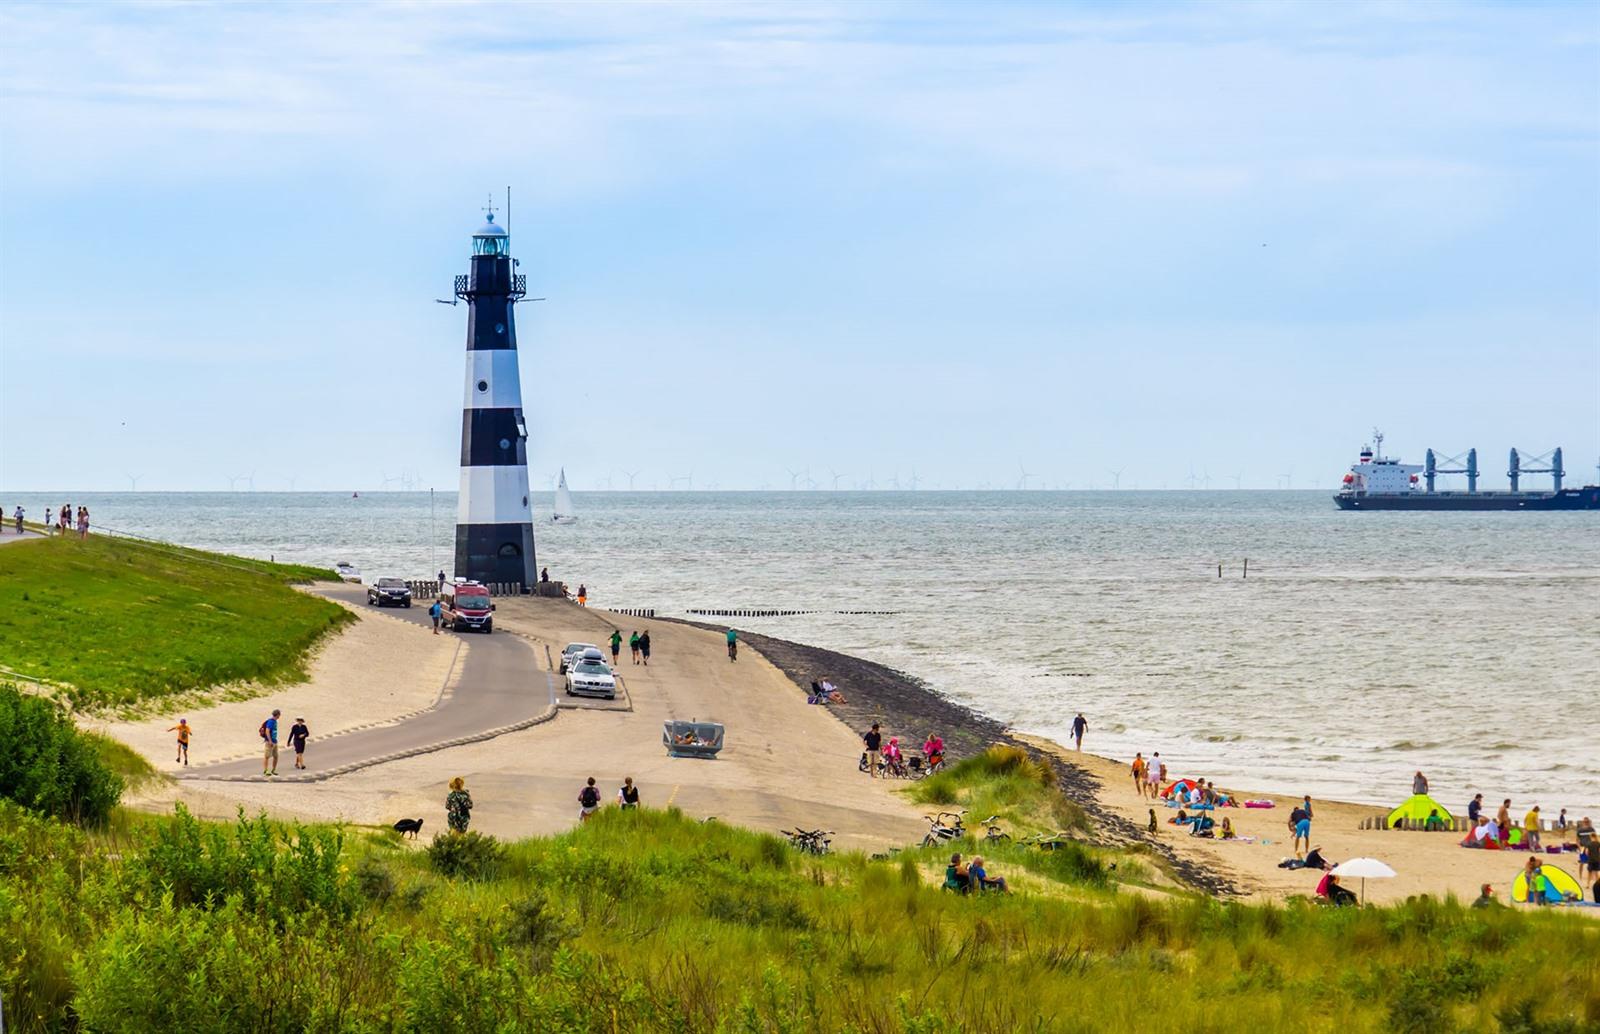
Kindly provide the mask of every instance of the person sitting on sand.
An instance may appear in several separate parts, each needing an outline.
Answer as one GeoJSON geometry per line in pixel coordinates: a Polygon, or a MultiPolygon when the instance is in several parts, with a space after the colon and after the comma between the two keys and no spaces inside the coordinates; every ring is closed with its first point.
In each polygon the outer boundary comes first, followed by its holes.
{"type": "Polygon", "coordinates": [[[848,702],[846,700],[833,684],[825,678],[821,684],[823,695],[826,702],[843,704],[848,702]]]}
{"type": "Polygon", "coordinates": [[[1436,809],[1432,809],[1429,815],[1425,821],[1425,831],[1434,831],[1443,830],[1445,827],[1444,821],[1436,809]]]}
{"type": "Polygon", "coordinates": [[[1224,817],[1222,821],[1219,839],[1228,840],[1234,839],[1236,835],[1232,826],[1230,818],[1224,817]]]}
{"type": "Polygon", "coordinates": [[[997,890],[1003,893],[1008,892],[1008,885],[1003,877],[989,877],[984,864],[984,859],[980,856],[975,856],[968,868],[969,879],[980,890],[997,890]]]}
{"type": "Polygon", "coordinates": [[[1326,876],[1327,883],[1326,892],[1328,899],[1334,906],[1339,907],[1349,906],[1358,904],[1357,896],[1341,885],[1339,881],[1339,877],[1330,872],[1326,876]]]}
{"type": "Polygon", "coordinates": [[[1501,906],[1499,902],[1495,900],[1493,886],[1489,883],[1483,883],[1480,889],[1480,895],[1472,902],[1470,907],[1477,909],[1496,908],[1501,906]]]}
{"type": "Polygon", "coordinates": [[[961,854],[956,853],[952,855],[950,863],[947,867],[943,888],[965,894],[971,889],[971,880],[969,871],[967,866],[963,864],[961,854]]]}
{"type": "Polygon", "coordinates": [[[1319,845],[1308,852],[1304,860],[1304,866],[1307,868],[1324,869],[1331,869],[1333,866],[1321,854],[1319,845]]]}

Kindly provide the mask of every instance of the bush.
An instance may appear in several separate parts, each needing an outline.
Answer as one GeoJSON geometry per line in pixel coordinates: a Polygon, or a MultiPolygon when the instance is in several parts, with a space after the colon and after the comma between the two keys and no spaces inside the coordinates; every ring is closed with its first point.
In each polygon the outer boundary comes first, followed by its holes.
{"type": "Polygon", "coordinates": [[[490,879],[494,877],[504,856],[504,848],[492,837],[473,831],[462,833],[437,833],[426,851],[434,870],[447,877],[477,880],[490,879]]]}
{"type": "Polygon", "coordinates": [[[234,825],[200,823],[179,803],[172,819],[158,824],[147,837],[144,852],[126,866],[125,879],[154,898],[168,893],[176,906],[211,909],[233,898],[246,913],[267,918],[280,927],[290,918],[313,912],[336,918],[348,917],[355,909],[354,892],[339,871],[344,838],[338,828],[294,826],[288,829],[263,817],[247,818],[242,808],[234,825]]]}
{"type": "Polygon", "coordinates": [[[0,685],[0,764],[0,796],[43,814],[89,825],[102,825],[120,798],[124,782],[109,770],[94,742],[78,731],[62,708],[47,699],[22,694],[15,685],[0,685]]]}

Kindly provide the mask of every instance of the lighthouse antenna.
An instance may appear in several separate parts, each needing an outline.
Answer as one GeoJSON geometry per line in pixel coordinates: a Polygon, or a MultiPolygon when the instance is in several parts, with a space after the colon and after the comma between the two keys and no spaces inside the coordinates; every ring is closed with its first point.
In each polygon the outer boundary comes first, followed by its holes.
{"type": "Polygon", "coordinates": [[[511,227],[511,188],[509,184],[506,189],[507,199],[505,210],[505,226],[506,232],[509,238],[511,227]]]}

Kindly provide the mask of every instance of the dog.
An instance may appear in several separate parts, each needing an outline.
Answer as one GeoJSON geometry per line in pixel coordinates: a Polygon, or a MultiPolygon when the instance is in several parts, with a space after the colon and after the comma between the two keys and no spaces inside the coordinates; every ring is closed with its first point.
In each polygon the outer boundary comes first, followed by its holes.
{"type": "Polygon", "coordinates": [[[417,819],[402,819],[393,824],[393,829],[402,834],[402,836],[408,834],[415,840],[423,824],[424,820],[419,818],[417,819]]]}

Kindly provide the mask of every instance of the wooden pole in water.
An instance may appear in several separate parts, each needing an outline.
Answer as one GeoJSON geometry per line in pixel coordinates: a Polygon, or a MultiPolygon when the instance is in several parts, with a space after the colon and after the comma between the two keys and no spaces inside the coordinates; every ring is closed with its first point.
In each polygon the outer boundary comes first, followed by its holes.
{"type": "Polygon", "coordinates": [[[1219,561],[1218,568],[1218,578],[1221,579],[1223,575],[1223,566],[1219,561]]]}
{"type": "Polygon", "coordinates": [[[1243,571],[1242,578],[1248,578],[1248,558],[1246,557],[1243,561],[1243,571]]]}

